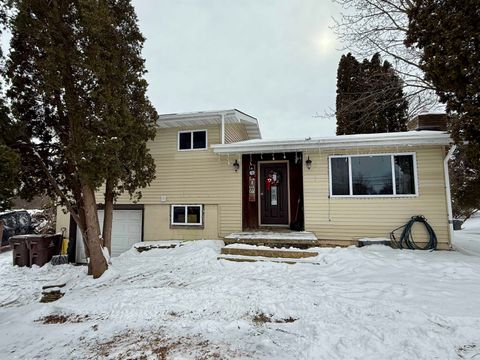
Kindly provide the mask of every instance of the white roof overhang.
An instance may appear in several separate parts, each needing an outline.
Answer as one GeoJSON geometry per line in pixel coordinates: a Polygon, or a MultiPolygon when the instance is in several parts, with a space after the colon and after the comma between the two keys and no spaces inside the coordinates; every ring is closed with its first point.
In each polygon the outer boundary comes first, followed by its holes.
{"type": "Polygon", "coordinates": [[[257,119],[236,109],[229,110],[212,111],[185,113],[167,114],[158,115],[157,126],[160,128],[189,127],[216,124],[220,124],[223,116],[226,124],[233,123],[239,123],[244,124],[248,135],[249,139],[261,139],[261,134],[257,119]]]}
{"type": "Polygon", "coordinates": [[[212,145],[213,151],[218,154],[276,152],[301,151],[311,149],[345,149],[363,147],[415,146],[422,145],[448,145],[453,142],[449,134],[439,131],[411,131],[409,132],[345,135],[320,138],[297,139],[283,140],[251,140],[227,144],[212,145]]]}

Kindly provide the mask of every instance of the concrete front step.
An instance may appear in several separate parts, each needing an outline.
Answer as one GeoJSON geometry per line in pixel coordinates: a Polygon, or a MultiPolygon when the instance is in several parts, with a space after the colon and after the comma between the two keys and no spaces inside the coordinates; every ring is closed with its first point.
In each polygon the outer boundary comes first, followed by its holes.
{"type": "Polygon", "coordinates": [[[238,240],[224,238],[224,242],[226,245],[235,244],[241,244],[262,246],[266,246],[274,248],[295,247],[302,248],[319,247],[323,246],[321,242],[317,240],[307,240],[285,239],[280,240],[278,239],[259,238],[255,239],[236,239],[238,240]]]}
{"type": "Polygon", "coordinates": [[[317,240],[317,238],[313,232],[301,231],[292,231],[286,230],[288,231],[247,231],[232,233],[224,237],[227,239],[261,239],[284,240],[317,240]]]}
{"type": "Polygon", "coordinates": [[[229,234],[224,239],[225,244],[236,244],[259,245],[269,246],[275,248],[292,247],[307,248],[320,246],[320,243],[314,233],[305,231],[301,232],[295,231],[246,231],[229,234]]]}
{"type": "Polygon", "coordinates": [[[317,265],[321,264],[318,261],[312,260],[309,258],[298,258],[294,259],[284,258],[275,258],[255,256],[248,256],[226,255],[221,255],[216,258],[219,260],[223,260],[235,262],[266,262],[283,263],[291,265],[296,264],[310,264],[317,265]]]}
{"type": "Polygon", "coordinates": [[[296,259],[314,257],[318,255],[318,252],[301,250],[297,249],[272,249],[263,247],[249,246],[244,247],[236,245],[238,246],[228,246],[221,248],[221,255],[232,255],[241,256],[256,257],[279,258],[285,258],[296,259]]]}

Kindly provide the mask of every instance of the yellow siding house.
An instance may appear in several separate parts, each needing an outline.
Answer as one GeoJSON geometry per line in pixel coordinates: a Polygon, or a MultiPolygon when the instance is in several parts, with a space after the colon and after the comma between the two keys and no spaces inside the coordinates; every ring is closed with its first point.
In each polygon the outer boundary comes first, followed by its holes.
{"type": "MultiPolygon", "coordinates": [[[[440,249],[450,249],[451,233],[451,211],[447,163],[451,139],[445,132],[428,130],[396,133],[353,135],[275,141],[262,139],[257,119],[237,110],[160,115],[155,140],[150,142],[149,147],[156,163],[156,178],[149,187],[142,190],[142,199],[134,205],[127,196],[122,196],[115,205],[112,250],[114,257],[138,241],[222,239],[232,233],[263,231],[306,231],[314,234],[320,245],[352,245],[362,238],[388,238],[390,231],[406,223],[413,215],[423,215],[436,232],[440,249]]],[[[72,242],[81,236],[69,216],[59,209],[57,227],[67,227],[72,242]]],[[[102,218],[102,189],[97,194],[100,221],[102,218]]],[[[416,237],[425,235],[417,231],[416,237]]]]}

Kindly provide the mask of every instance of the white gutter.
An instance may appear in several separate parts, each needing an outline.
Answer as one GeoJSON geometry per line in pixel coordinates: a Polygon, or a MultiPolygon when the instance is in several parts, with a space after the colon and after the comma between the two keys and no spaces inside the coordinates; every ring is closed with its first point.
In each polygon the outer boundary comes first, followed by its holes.
{"type": "Polygon", "coordinates": [[[214,152],[219,154],[238,153],[265,152],[270,152],[299,151],[309,149],[317,149],[321,148],[332,149],[337,149],[354,148],[360,146],[396,146],[403,145],[407,146],[424,145],[447,145],[452,142],[448,134],[435,134],[435,136],[420,136],[416,135],[379,137],[348,138],[336,137],[306,140],[285,140],[263,141],[248,141],[228,144],[226,145],[212,145],[214,152]]]}
{"type": "Polygon", "coordinates": [[[447,206],[448,223],[449,237],[449,245],[451,249],[452,244],[453,234],[454,231],[453,226],[453,215],[451,197],[449,173],[448,163],[453,153],[456,149],[456,145],[452,145],[449,150],[444,160],[444,167],[445,187],[447,206]]]}
{"type": "Polygon", "coordinates": [[[222,113],[221,116],[221,144],[225,144],[225,113],[222,113]]]}

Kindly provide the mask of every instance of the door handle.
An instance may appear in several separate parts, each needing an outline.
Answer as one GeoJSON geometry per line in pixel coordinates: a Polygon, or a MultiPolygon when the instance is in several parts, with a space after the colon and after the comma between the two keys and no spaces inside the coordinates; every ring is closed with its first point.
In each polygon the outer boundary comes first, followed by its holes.
{"type": "Polygon", "coordinates": [[[262,192],[261,191],[260,196],[264,196],[264,193],[262,192]]]}

